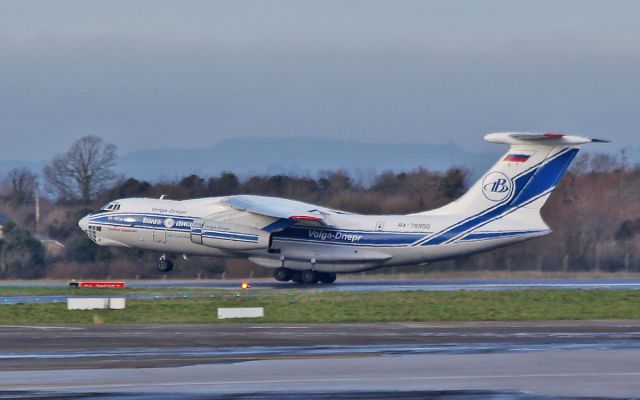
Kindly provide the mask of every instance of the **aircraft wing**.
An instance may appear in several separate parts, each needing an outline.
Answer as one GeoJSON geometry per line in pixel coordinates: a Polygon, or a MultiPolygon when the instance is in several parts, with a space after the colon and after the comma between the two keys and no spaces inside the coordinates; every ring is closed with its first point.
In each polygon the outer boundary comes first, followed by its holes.
{"type": "Polygon", "coordinates": [[[349,213],[334,210],[307,203],[287,199],[248,195],[227,196],[222,202],[237,210],[280,219],[290,220],[291,224],[317,226],[332,226],[329,220],[331,215],[349,213]]]}

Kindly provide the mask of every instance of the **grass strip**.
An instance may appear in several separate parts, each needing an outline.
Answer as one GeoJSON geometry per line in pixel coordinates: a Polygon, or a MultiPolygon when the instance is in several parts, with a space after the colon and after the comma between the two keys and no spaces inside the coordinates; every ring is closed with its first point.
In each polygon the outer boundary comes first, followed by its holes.
{"type": "Polygon", "coordinates": [[[217,296],[202,298],[182,298],[147,300],[129,300],[125,310],[67,311],[65,303],[0,305],[0,323],[21,325],[80,324],[106,323],[111,324],[136,323],[216,323],[239,322],[325,323],[340,322],[418,322],[441,321],[483,321],[618,319],[640,319],[640,291],[626,290],[577,290],[531,290],[496,292],[482,291],[435,292],[415,291],[348,293],[301,291],[278,291],[271,296],[254,296],[251,292],[239,293],[235,297],[217,296]],[[249,319],[217,320],[217,307],[265,307],[265,317],[260,319],[249,319]]]}

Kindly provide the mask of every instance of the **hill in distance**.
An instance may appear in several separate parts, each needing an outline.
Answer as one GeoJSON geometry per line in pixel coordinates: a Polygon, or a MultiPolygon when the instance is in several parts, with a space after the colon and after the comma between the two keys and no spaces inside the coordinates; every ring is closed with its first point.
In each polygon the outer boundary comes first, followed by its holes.
{"type": "Polygon", "coordinates": [[[192,174],[203,176],[215,176],[224,171],[230,171],[240,176],[287,174],[302,176],[315,175],[321,171],[343,169],[350,172],[377,173],[388,170],[397,171],[407,171],[420,167],[436,171],[443,171],[451,167],[462,167],[474,171],[487,169],[505,149],[497,147],[493,153],[476,153],[465,150],[452,142],[440,145],[408,143],[387,144],[383,143],[367,143],[318,138],[235,138],[221,141],[212,148],[200,149],[170,149],[138,151],[126,154],[119,158],[116,168],[118,173],[139,179],[154,180],[173,180],[192,174]]]}
{"type": "MultiPolygon", "coordinates": [[[[452,167],[461,167],[471,171],[471,179],[476,178],[490,167],[505,150],[507,146],[494,146],[480,152],[467,151],[453,142],[442,144],[414,143],[369,143],[320,138],[245,138],[225,139],[211,148],[193,149],[161,149],[137,151],[121,155],[116,162],[115,172],[124,176],[148,181],[177,180],[192,174],[204,177],[215,176],[225,171],[230,171],[242,178],[254,175],[270,175],[283,174],[299,176],[315,176],[322,171],[343,169],[353,174],[360,174],[365,177],[389,170],[396,172],[407,171],[421,167],[433,171],[443,171],[452,167]]],[[[15,161],[0,161],[0,178],[12,168],[26,167],[39,174],[46,162],[15,161]]],[[[621,150],[615,146],[597,147],[586,147],[582,150],[589,153],[606,152],[618,158],[621,150]]],[[[626,147],[629,165],[636,165],[640,159],[640,147],[626,147]]]]}

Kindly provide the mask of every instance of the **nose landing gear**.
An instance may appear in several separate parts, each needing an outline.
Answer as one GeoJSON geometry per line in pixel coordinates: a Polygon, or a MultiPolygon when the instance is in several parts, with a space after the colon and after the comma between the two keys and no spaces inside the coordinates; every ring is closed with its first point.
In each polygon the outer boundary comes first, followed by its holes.
{"type": "Polygon", "coordinates": [[[172,260],[168,258],[166,254],[164,254],[159,258],[158,262],[157,267],[159,271],[164,272],[170,272],[173,268],[173,262],[172,260]]]}

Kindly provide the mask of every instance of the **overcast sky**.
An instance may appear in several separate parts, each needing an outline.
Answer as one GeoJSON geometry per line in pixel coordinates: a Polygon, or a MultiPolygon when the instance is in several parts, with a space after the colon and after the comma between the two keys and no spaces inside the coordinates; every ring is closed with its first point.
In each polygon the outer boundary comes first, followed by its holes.
{"type": "Polygon", "coordinates": [[[45,160],[66,149],[76,138],[94,133],[117,145],[121,153],[148,148],[185,148],[210,147],[223,138],[243,136],[321,136],[359,141],[441,143],[451,139],[467,148],[483,148],[481,138],[486,132],[509,130],[563,131],[611,139],[620,145],[640,145],[640,2],[636,1],[385,1],[129,1],[0,1],[0,159],[45,160]]]}

